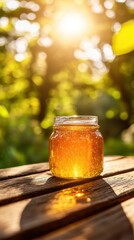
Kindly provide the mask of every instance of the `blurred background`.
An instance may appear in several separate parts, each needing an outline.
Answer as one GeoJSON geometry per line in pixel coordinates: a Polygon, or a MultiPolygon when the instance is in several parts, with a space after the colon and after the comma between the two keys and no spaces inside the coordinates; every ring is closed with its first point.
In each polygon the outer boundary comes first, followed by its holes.
{"type": "Polygon", "coordinates": [[[97,115],[99,118],[100,128],[105,140],[105,155],[134,155],[134,0],[54,0],[0,0],[0,168],[39,162],[48,161],[48,143],[52,128],[54,117],[58,115],[97,115]]]}

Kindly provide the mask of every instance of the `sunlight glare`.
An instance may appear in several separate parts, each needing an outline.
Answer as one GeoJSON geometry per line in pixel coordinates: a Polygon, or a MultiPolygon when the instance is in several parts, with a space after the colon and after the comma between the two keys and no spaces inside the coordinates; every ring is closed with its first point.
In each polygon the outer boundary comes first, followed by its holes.
{"type": "Polygon", "coordinates": [[[25,53],[27,49],[28,43],[26,39],[24,38],[18,38],[15,42],[16,47],[15,45],[17,53],[25,53]]]}
{"type": "Polygon", "coordinates": [[[9,19],[6,17],[1,17],[0,20],[0,28],[4,28],[7,27],[8,23],[9,23],[9,19]]]}
{"type": "Polygon", "coordinates": [[[20,2],[16,0],[9,0],[5,1],[5,4],[7,8],[8,9],[12,11],[17,10],[15,9],[19,8],[20,4],[20,2]]]}
{"type": "Polygon", "coordinates": [[[77,12],[69,12],[71,13],[67,13],[60,19],[59,20],[58,27],[58,31],[62,34],[67,37],[68,35],[68,37],[72,36],[76,36],[80,35],[85,32],[86,28],[86,20],[83,15],[77,12]]]}
{"type": "Polygon", "coordinates": [[[18,62],[22,62],[27,56],[27,54],[25,53],[19,53],[15,54],[15,60],[18,62]]]}
{"type": "Polygon", "coordinates": [[[106,43],[105,45],[104,43],[103,49],[102,47],[104,58],[104,60],[109,61],[113,61],[115,58],[115,56],[112,50],[112,48],[110,44],[106,43]]]}

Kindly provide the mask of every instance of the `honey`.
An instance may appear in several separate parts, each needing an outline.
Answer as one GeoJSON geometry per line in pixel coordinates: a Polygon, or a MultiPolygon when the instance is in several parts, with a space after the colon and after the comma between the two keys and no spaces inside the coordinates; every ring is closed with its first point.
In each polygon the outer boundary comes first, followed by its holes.
{"type": "Polygon", "coordinates": [[[71,116],[69,117],[56,117],[53,128],[53,132],[50,138],[50,155],[49,159],[50,169],[53,175],[57,177],[69,179],[85,178],[89,178],[100,175],[103,170],[103,138],[99,130],[98,120],[97,116],[71,116]]]}

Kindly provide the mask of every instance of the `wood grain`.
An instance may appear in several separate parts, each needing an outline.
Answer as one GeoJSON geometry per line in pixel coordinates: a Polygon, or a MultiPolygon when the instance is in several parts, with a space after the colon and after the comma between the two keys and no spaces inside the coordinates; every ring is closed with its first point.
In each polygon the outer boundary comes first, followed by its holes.
{"type": "MultiPolygon", "coordinates": [[[[47,171],[42,173],[34,174],[28,176],[18,177],[12,179],[0,181],[0,205],[1,205],[28,198],[31,197],[37,196],[45,193],[49,193],[61,189],[73,186],[91,181],[92,181],[97,178],[81,180],[69,180],[61,179],[53,177],[49,171],[47,171]]],[[[98,178],[105,177],[103,178],[110,176],[119,174],[125,172],[134,170],[134,157],[129,159],[126,158],[120,159],[116,161],[111,161],[105,162],[104,172],[103,172],[102,176],[96,177],[98,178]]]]}
{"type": "Polygon", "coordinates": [[[43,172],[47,170],[49,170],[49,166],[48,163],[39,163],[35,164],[31,164],[17,167],[8,168],[4,169],[0,169],[0,180],[12,178],[22,176],[24,176],[36,173],[43,172]]]}
{"type": "Polygon", "coordinates": [[[70,225],[52,233],[41,237],[36,238],[35,240],[57,240],[62,239],[66,240],[73,239],[86,239],[101,240],[99,239],[107,240],[111,240],[115,239],[122,240],[133,240],[134,234],[133,236],[134,230],[134,198],[133,198],[124,202],[120,205],[115,206],[107,210],[92,217],[89,217],[76,223],[70,225]]]}
{"type": "Polygon", "coordinates": [[[121,174],[119,173],[124,172],[128,170],[134,170],[134,156],[129,157],[121,158],[120,158],[115,161],[114,159],[111,161],[105,161],[104,164],[104,170],[102,174],[103,177],[109,176],[110,173],[110,175],[115,174],[113,175],[117,174],[121,174]]]}
{"type": "Polygon", "coordinates": [[[103,179],[99,179],[77,186],[52,193],[29,199],[6,205],[0,208],[0,239],[20,239],[20,235],[24,239],[29,239],[40,234],[47,233],[74,222],[88,217],[128,199],[134,197],[134,172],[126,172],[128,173],[121,174],[103,179]]]}
{"type": "Polygon", "coordinates": [[[116,156],[106,156],[104,157],[104,161],[115,161],[120,159],[127,158],[124,156],[114,155],[116,156]]]}

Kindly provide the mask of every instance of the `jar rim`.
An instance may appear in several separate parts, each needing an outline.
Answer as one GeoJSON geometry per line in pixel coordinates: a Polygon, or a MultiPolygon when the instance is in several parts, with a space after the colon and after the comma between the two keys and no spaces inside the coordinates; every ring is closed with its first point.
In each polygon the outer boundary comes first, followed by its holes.
{"type": "Polygon", "coordinates": [[[98,116],[86,115],[74,115],[70,116],[56,116],[54,122],[54,126],[69,125],[98,125],[98,116]]]}

